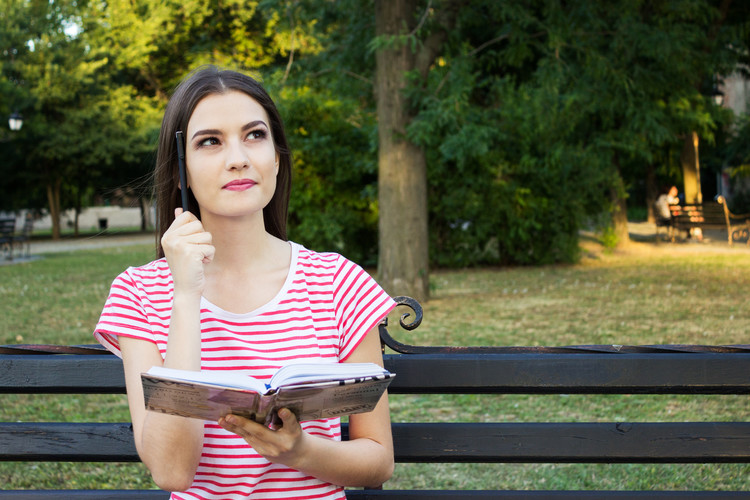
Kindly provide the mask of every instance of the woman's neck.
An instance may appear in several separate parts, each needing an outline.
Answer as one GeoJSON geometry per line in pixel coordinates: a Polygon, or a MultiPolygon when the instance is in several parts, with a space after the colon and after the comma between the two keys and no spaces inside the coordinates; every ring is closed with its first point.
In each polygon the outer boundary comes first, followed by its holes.
{"type": "Polygon", "coordinates": [[[216,250],[214,258],[207,269],[208,272],[231,272],[235,273],[249,270],[256,271],[275,266],[281,241],[266,232],[263,217],[254,217],[250,218],[210,218],[203,221],[204,227],[212,236],[212,243],[216,250]]]}
{"type": "Polygon", "coordinates": [[[207,283],[203,294],[209,301],[223,309],[235,313],[246,313],[254,310],[270,301],[282,288],[290,270],[292,255],[290,244],[266,233],[262,218],[258,222],[225,219],[204,221],[204,228],[212,234],[212,243],[216,250],[213,260],[204,267],[207,283]]]}

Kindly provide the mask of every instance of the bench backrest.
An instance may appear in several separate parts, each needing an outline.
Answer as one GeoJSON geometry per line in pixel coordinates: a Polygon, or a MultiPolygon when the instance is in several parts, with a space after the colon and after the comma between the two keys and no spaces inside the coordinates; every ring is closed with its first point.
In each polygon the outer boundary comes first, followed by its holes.
{"type": "Polygon", "coordinates": [[[701,204],[693,204],[671,205],[670,210],[672,214],[673,221],[679,224],[680,222],[693,223],[701,223],[711,225],[723,226],[727,225],[727,216],[723,205],[716,202],[709,202],[701,204]]]}
{"type": "MultiPolygon", "coordinates": [[[[472,393],[521,394],[750,394],[750,346],[692,351],[688,346],[628,347],[621,353],[606,352],[606,346],[580,346],[561,353],[558,348],[509,349],[504,353],[460,353],[386,354],[385,367],[398,374],[388,390],[393,394],[441,394],[472,393]]],[[[750,422],[651,423],[481,423],[395,423],[393,424],[397,461],[488,462],[640,462],[709,463],[750,462],[750,422]],[[697,438],[685,442],[686,434],[697,438]],[[513,442],[503,437],[513,435],[513,442]],[[614,435],[619,439],[605,439],[614,435]]],[[[4,422],[0,424],[0,460],[39,461],[138,461],[129,424],[73,423],[26,423],[4,422]]],[[[0,356],[0,393],[125,393],[121,361],[111,354],[8,354],[13,348],[4,347],[0,356]]]]}
{"type": "Polygon", "coordinates": [[[0,238],[8,238],[13,236],[15,229],[16,222],[15,218],[0,218],[0,238]]]}

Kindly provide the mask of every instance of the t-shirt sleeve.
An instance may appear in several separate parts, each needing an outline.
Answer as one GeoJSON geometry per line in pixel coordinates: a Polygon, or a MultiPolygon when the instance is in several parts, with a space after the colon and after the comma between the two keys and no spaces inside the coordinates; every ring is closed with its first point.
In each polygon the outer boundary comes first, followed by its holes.
{"type": "Polygon", "coordinates": [[[339,360],[343,361],[348,358],[365,337],[369,331],[373,328],[394,309],[396,303],[377,283],[369,274],[356,264],[340,256],[338,266],[334,280],[334,307],[340,338],[339,360]]]}
{"type": "Polygon", "coordinates": [[[119,275],[113,282],[102,312],[94,332],[94,337],[105,347],[117,356],[121,358],[118,336],[126,336],[149,341],[155,343],[154,334],[143,304],[143,300],[135,279],[129,269],[119,275]]]}

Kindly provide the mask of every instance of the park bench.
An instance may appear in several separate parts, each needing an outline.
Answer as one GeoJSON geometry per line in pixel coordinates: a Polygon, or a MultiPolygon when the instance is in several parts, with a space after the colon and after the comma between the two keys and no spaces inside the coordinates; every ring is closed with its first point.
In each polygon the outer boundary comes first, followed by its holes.
{"type": "Polygon", "coordinates": [[[13,247],[15,227],[16,221],[14,217],[12,218],[0,218],[0,250],[4,255],[6,260],[13,260],[13,247]]]}
{"type": "MultiPolygon", "coordinates": [[[[639,346],[501,347],[437,347],[408,345],[394,340],[385,321],[380,327],[381,339],[390,350],[385,354],[386,367],[397,374],[389,390],[393,394],[730,394],[745,397],[750,393],[750,346],[639,346]]],[[[396,462],[447,463],[746,463],[750,461],[750,422],[515,422],[392,422],[396,462]]],[[[125,393],[120,359],[94,346],[0,346],[0,393],[125,393]]],[[[61,422],[1,422],[0,427],[0,461],[70,461],[125,462],[138,460],[129,423],[61,422]]],[[[660,491],[657,483],[651,491],[610,491],[398,490],[347,490],[349,500],[403,499],[538,498],[721,498],[750,498],[750,491],[660,491]]],[[[129,491],[95,490],[13,491],[0,489],[0,500],[81,499],[89,498],[158,500],[169,498],[165,492],[150,490],[129,491]]],[[[399,296],[398,301],[413,310],[401,316],[400,324],[409,331],[421,323],[421,308],[414,300],[399,296]]]]}
{"type": "Polygon", "coordinates": [[[695,228],[708,229],[726,229],[729,245],[732,246],[733,242],[739,240],[746,240],[750,245],[750,214],[738,215],[730,211],[723,196],[718,196],[716,202],[709,202],[698,204],[692,204],[670,205],[672,217],[668,223],[670,227],[670,236],[673,242],[677,231],[684,231],[689,234],[690,230],[695,228]]]}
{"type": "Polygon", "coordinates": [[[26,258],[30,258],[30,241],[33,228],[33,218],[31,214],[27,214],[24,220],[24,223],[20,231],[14,234],[13,239],[13,245],[17,247],[19,254],[26,258]]]}

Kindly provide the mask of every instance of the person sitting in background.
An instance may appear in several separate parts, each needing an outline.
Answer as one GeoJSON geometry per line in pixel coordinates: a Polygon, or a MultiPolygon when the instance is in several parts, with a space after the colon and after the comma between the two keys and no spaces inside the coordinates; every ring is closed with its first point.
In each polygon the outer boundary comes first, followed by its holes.
{"type": "Polygon", "coordinates": [[[661,194],[657,199],[655,203],[655,214],[657,222],[657,225],[668,225],[671,220],[672,216],[670,205],[675,205],[679,203],[678,194],[678,190],[676,186],[672,186],[668,191],[661,194]]]}

